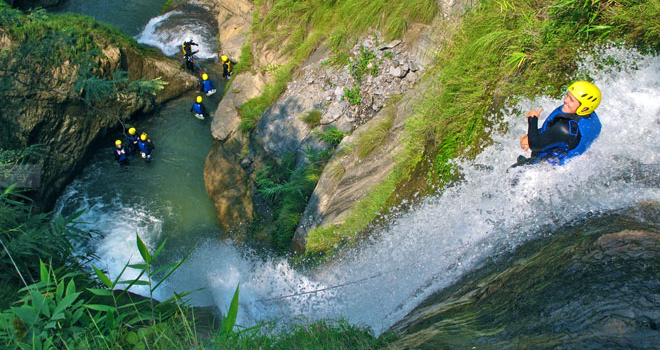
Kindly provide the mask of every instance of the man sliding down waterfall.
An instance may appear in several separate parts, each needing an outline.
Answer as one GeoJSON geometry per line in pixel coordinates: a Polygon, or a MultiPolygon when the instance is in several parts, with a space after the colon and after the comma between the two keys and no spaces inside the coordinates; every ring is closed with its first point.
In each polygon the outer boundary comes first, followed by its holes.
{"type": "Polygon", "coordinates": [[[602,97],[599,88],[593,84],[585,81],[578,81],[570,85],[563,101],[563,105],[555,109],[546,119],[540,129],[538,129],[538,120],[542,111],[542,106],[537,110],[532,110],[526,114],[528,121],[528,134],[520,136],[520,147],[526,151],[531,149],[532,153],[530,159],[520,155],[513,167],[530,164],[535,164],[543,160],[556,165],[562,165],[571,158],[580,155],[585,152],[600,134],[601,124],[594,110],[599,106],[602,97]]]}

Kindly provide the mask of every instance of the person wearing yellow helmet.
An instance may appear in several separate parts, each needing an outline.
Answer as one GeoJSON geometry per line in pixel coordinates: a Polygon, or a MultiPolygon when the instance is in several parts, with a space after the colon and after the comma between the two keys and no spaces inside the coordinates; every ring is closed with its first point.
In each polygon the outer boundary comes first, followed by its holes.
{"type": "Polygon", "coordinates": [[[116,140],[115,143],[114,156],[119,165],[128,165],[129,161],[128,155],[127,154],[123,146],[122,145],[122,141],[120,140],[116,140]]]}
{"type": "Polygon", "coordinates": [[[222,55],[221,58],[223,69],[223,78],[227,80],[228,80],[232,73],[233,66],[233,62],[226,55],[222,55]]]}
{"type": "Polygon", "coordinates": [[[202,80],[200,83],[200,90],[208,96],[209,96],[213,95],[216,91],[216,90],[211,80],[209,79],[208,74],[204,73],[202,75],[202,80]]]}
{"type": "Polygon", "coordinates": [[[138,150],[138,146],[137,144],[139,137],[137,134],[136,129],[135,127],[130,127],[128,130],[128,152],[132,154],[133,153],[138,150]]]}
{"type": "Polygon", "coordinates": [[[523,150],[532,150],[531,158],[520,156],[515,166],[536,163],[541,160],[546,160],[552,164],[563,165],[568,159],[580,155],[586,151],[599,135],[602,126],[595,110],[601,102],[602,94],[599,88],[590,82],[582,81],[576,81],[568,87],[567,92],[563,100],[563,104],[555,109],[546,119],[539,130],[538,121],[542,111],[542,107],[536,110],[529,111],[526,115],[528,119],[528,134],[520,137],[520,145],[523,150]]]}
{"type": "Polygon", "coordinates": [[[141,157],[145,159],[148,162],[150,162],[152,158],[152,152],[155,148],[153,144],[149,138],[148,137],[147,133],[143,132],[140,136],[140,137],[138,141],[138,147],[140,151],[141,157]]]}
{"type": "Polygon", "coordinates": [[[197,95],[196,99],[191,108],[191,111],[195,117],[201,120],[204,120],[207,115],[208,117],[208,114],[204,105],[202,102],[203,100],[202,96],[197,95]]]}

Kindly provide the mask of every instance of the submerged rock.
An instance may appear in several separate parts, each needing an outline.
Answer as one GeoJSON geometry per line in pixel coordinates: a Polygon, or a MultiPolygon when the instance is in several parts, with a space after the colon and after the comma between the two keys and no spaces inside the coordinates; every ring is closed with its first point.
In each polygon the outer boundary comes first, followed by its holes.
{"type": "Polygon", "coordinates": [[[660,277],[657,273],[660,269],[660,228],[648,222],[657,222],[658,207],[631,210],[623,214],[612,214],[585,222],[577,226],[561,229],[550,237],[526,244],[507,256],[490,261],[482,268],[469,274],[456,284],[429,298],[390,330],[400,335],[399,340],[390,345],[390,349],[483,348],[578,348],[582,349],[619,348],[653,348],[660,343],[660,277]]]}

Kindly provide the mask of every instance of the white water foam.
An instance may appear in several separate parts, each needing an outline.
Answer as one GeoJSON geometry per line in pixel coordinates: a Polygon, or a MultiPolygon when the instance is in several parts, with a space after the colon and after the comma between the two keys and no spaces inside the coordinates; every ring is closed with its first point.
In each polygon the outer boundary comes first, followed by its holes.
{"type": "MultiPolygon", "coordinates": [[[[608,47],[602,54],[614,57],[623,63],[624,69],[615,69],[591,74],[604,96],[598,111],[603,127],[601,135],[585,154],[560,167],[543,164],[506,171],[521,152],[517,137],[526,133],[525,111],[543,106],[545,117],[561,100],[544,97],[534,101],[523,101],[504,111],[503,123],[508,125],[506,132],[493,135],[493,144],[484,148],[474,160],[453,160],[464,179],[446,189],[442,194],[429,198],[408,214],[402,214],[373,240],[347,252],[329,265],[307,274],[298,273],[283,259],[261,259],[228,243],[209,242],[197,248],[182,267],[164,285],[164,293],[189,291],[203,286],[208,289],[193,294],[193,302],[199,305],[217,305],[222,311],[226,311],[237,284],[241,284],[239,324],[248,326],[262,320],[275,319],[312,321],[322,318],[347,318],[351,323],[369,325],[378,334],[402,318],[429,295],[456,282],[464,274],[480,266],[487,258],[508,251],[563,225],[592,214],[634,206],[641,201],[660,201],[660,190],[624,179],[632,164],[655,164],[660,160],[660,152],[655,145],[660,136],[660,58],[643,56],[633,51],[608,47]]],[[[100,225],[111,227],[97,251],[112,272],[124,265],[124,258],[137,256],[127,234],[130,228],[120,228],[117,220],[136,220],[136,213],[127,210],[127,216],[109,218],[104,224],[103,213],[98,213],[100,225]],[[119,256],[107,255],[117,249],[133,252],[119,256]]],[[[157,237],[143,218],[127,226],[144,225],[146,237],[157,237]]],[[[596,63],[587,62],[580,68],[595,72],[596,63]]]]}
{"type": "MultiPolygon", "coordinates": [[[[146,208],[134,205],[128,206],[122,203],[120,197],[113,197],[109,204],[99,197],[89,197],[84,193],[86,184],[78,179],[68,186],[64,194],[59,198],[57,211],[61,211],[64,205],[73,208],[88,208],[77,220],[84,223],[80,228],[101,234],[93,241],[94,247],[90,250],[99,258],[91,263],[102,270],[106,271],[111,280],[115,280],[121,273],[120,281],[129,281],[138,278],[139,271],[128,267],[122,274],[122,270],[126,264],[143,264],[144,262],[137,248],[137,237],[138,233],[151,252],[156,250],[159,241],[163,220],[155,216],[146,208]]],[[[128,290],[135,293],[143,295],[149,295],[149,290],[147,286],[135,285],[128,290]]],[[[157,299],[164,298],[166,294],[156,294],[157,299]]],[[[79,247],[80,251],[89,250],[89,247],[79,247]]],[[[121,288],[127,286],[121,284],[116,288],[121,288]]],[[[146,275],[139,279],[146,281],[146,275]]]]}
{"type": "Polygon", "coordinates": [[[217,59],[217,47],[215,43],[215,38],[209,25],[192,17],[188,14],[180,11],[173,11],[153,18],[147,24],[144,29],[135,39],[140,43],[157,47],[165,54],[171,56],[181,52],[181,45],[186,38],[190,38],[200,46],[193,46],[193,50],[199,50],[195,57],[203,59],[217,59]]]}

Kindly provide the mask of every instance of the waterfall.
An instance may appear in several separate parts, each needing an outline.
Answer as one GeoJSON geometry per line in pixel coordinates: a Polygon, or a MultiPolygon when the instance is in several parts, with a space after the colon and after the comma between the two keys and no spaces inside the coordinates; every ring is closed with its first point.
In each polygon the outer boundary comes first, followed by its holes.
{"type": "MultiPolygon", "coordinates": [[[[606,47],[597,55],[585,59],[580,65],[579,72],[588,72],[602,91],[604,100],[597,111],[603,126],[600,136],[585,154],[560,167],[547,164],[509,169],[519,154],[518,136],[526,133],[525,111],[543,106],[544,116],[562,103],[560,99],[542,96],[535,100],[523,100],[506,107],[498,117],[485,115],[505,127],[492,132],[493,143],[483,148],[475,159],[452,160],[463,179],[419,203],[409,212],[399,214],[371,240],[340,254],[332,262],[309,273],[299,273],[283,259],[258,257],[247,249],[238,247],[231,242],[205,241],[197,247],[188,260],[164,285],[163,294],[207,288],[192,295],[192,302],[199,305],[215,304],[225,312],[237,283],[241,284],[239,324],[247,326],[262,320],[278,318],[288,321],[311,321],[321,318],[345,318],[353,323],[371,326],[378,335],[386,330],[431,294],[454,283],[466,273],[482,265],[486,259],[506,253],[526,242],[538,238],[571,222],[607,211],[636,206],[640,201],[660,201],[660,191],[639,178],[629,176],[632,170],[660,170],[657,142],[660,138],[660,58],[641,54],[629,49],[606,47]],[[613,57],[620,65],[603,68],[593,57],[613,57]]],[[[108,266],[125,261],[108,261],[106,243],[124,252],[114,260],[139,255],[128,239],[109,239],[123,228],[106,222],[115,228],[104,231],[105,237],[95,249],[108,266]]],[[[130,213],[151,243],[157,240],[160,228],[150,221],[148,212],[141,216],[130,213]]],[[[103,215],[91,211],[86,214],[92,220],[103,215]]],[[[73,184],[69,191],[84,191],[73,184]]]]}
{"type": "Polygon", "coordinates": [[[189,11],[172,11],[160,16],[152,18],[147,24],[144,29],[135,39],[140,43],[157,47],[165,54],[171,56],[181,52],[181,45],[186,38],[190,38],[200,46],[193,46],[193,50],[199,50],[195,57],[202,59],[217,59],[217,46],[215,40],[215,36],[217,29],[200,13],[189,11]]]}

